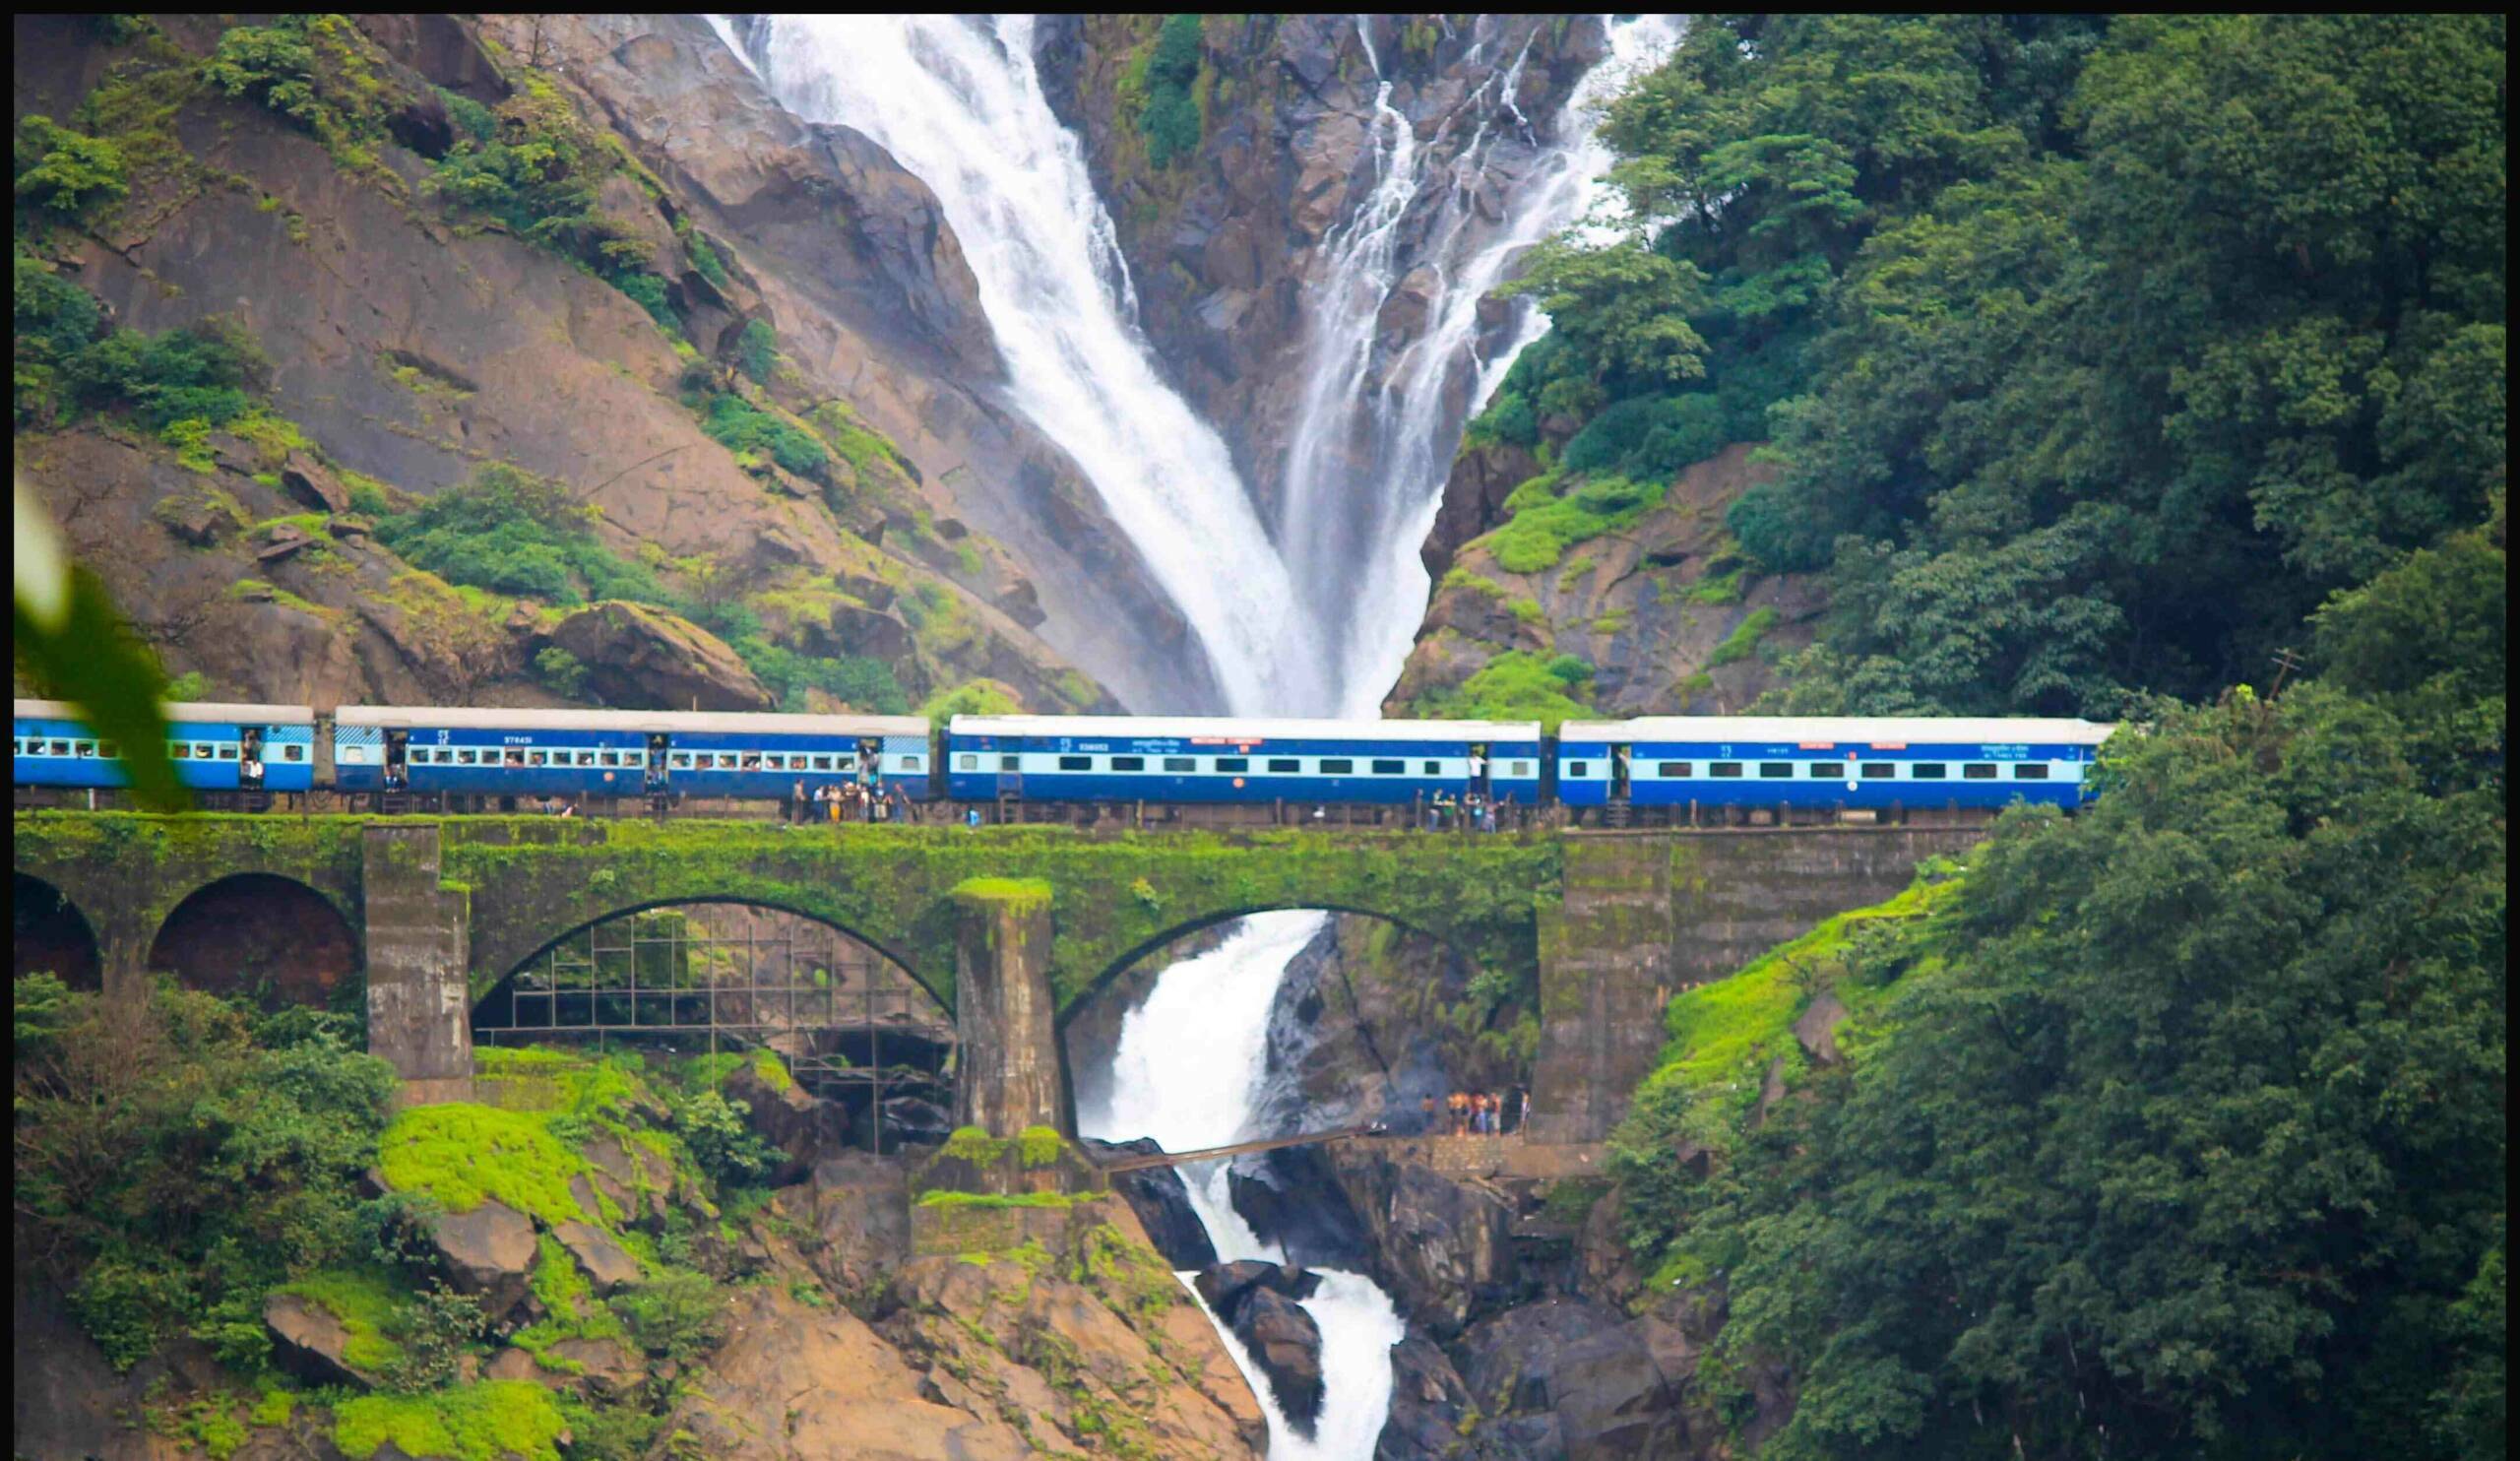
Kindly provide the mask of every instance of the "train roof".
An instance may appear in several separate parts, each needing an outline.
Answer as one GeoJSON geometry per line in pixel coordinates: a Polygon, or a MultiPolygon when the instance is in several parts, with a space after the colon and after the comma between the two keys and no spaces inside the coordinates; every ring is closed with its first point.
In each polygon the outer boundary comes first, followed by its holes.
{"type": "Polygon", "coordinates": [[[1024,736],[1119,736],[1269,740],[1274,739],[1336,739],[1369,741],[1407,741],[1456,738],[1473,741],[1538,741],[1542,730],[1538,722],[1407,721],[1188,717],[956,715],[949,725],[953,734],[1024,736]]]}
{"type": "Polygon", "coordinates": [[[336,725],[391,729],[435,728],[478,730],[606,730],[643,733],[754,733],[905,736],[926,737],[930,724],[920,717],[558,709],[528,709],[344,706],[336,712],[336,725]]]}
{"type": "MultiPolygon", "coordinates": [[[[159,707],[167,722],[187,724],[312,725],[316,716],[309,706],[208,702],[172,702],[159,707]]],[[[13,712],[16,719],[65,720],[86,724],[88,720],[79,706],[65,702],[31,699],[15,699],[13,712]]]]}
{"type": "Polygon", "coordinates": [[[1565,721],[1559,729],[1559,740],[1655,740],[1697,742],[1847,742],[2100,744],[2115,730],[2114,725],[2074,719],[1922,717],[1853,718],[1831,717],[1661,717],[1616,721],[1565,721]]]}

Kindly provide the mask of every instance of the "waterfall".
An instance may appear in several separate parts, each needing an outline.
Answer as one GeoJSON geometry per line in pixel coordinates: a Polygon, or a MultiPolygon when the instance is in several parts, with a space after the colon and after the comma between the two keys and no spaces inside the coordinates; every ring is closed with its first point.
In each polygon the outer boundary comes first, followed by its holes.
{"type": "MultiPolygon", "coordinates": [[[[1221,1146],[1261,1134],[1251,1126],[1265,1077],[1269,1011],[1289,962],[1324,928],[1329,915],[1292,911],[1245,918],[1222,945],[1166,968],[1147,997],[1123,1022],[1107,1100],[1077,1112],[1080,1133],[1112,1141],[1150,1135],[1171,1152],[1221,1146]]],[[[1272,1461],[1352,1461],[1370,1456],[1388,1413],[1392,1377],[1387,1353],[1406,1333],[1389,1297],[1363,1275],[1318,1268],[1320,1288],[1302,1303],[1321,1330],[1325,1395],[1310,1437],[1290,1427],[1269,1386],[1233,1333],[1219,1324],[1219,1333],[1259,1399],[1270,1425],[1272,1461]]],[[[1283,1249],[1258,1239],[1229,1201],[1228,1159],[1179,1168],[1191,1203],[1223,1261],[1253,1258],[1284,1262],[1283,1249]]]]}
{"type": "MultiPolygon", "coordinates": [[[[1372,715],[1409,653],[1430,585],[1417,551],[1430,529],[1463,426],[1483,405],[1518,352],[1545,332],[1545,318],[1520,300],[1508,348],[1481,358],[1480,305],[1523,252],[1543,238],[1587,219],[1606,198],[1600,179],[1612,159],[1598,137],[1600,108],[1626,79],[1661,61],[1679,37],[1678,19],[1653,15],[1610,20],[1607,56],[1580,81],[1542,154],[1512,185],[1501,222],[1489,227],[1479,219],[1477,192],[1504,162],[1502,149],[1540,142],[1515,100],[1530,42],[1440,125],[1473,127],[1467,143],[1451,153],[1418,143],[1406,117],[1393,110],[1367,18],[1358,18],[1359,35],[1378,82],[1373,131],[1377,185],[1325,249],[1314,330],[1306,353],[1306,382],[1287,459],[1282,534],[1295,583],[1316,596],[1350,585],[1354,595],[1330,641],[1342,714],[1372,715]],[[1405,288],[1425,290],[1425,330],[1378,360],[1382,312],[1405,288]],[[1431,209],[1421,230],[1427,243],[1414,258],[1395,251],[1405,218],[1431,209]],[[1439,155],[1448,157],[1439,175],[1423,175],[1439,155]]],[[[1495,18],[1484,16],[1464,65],[1475,65],[1495,37],[1495,18]]]]}
{"type": "MultiPolygon", "coordinates": [[[[1031,17],[828,15],[769,17],[755,23],[749,59],[781,103],[806,120],[847,125],[872,138],[934,192],[968,258],[1006,370],[1008,401],[1075,461],[1197,636],[1232,712],[1294,715],[1324,703],[1297,595],[1219,435],[1165,384],[1135,324],[1136,302],[1110,219],[1092,186],[1078,140],[1053,117],[1034,67],[1031,17]]],[[[1217,708],[1137,706],[1143,712],[1217,708]]]]}
{"type": "MultiPolygon", "coordinates": [[[[1006,399],[1075,460],[1195,632],[1234,713],[1372,715],[1409,650],[1429,587],[1418,557],[1464,425],[1546,320],[1520,302],[1504,349],[1483,355],[1479,304],[1527,247],[1596,211],[1608,159],[1597,138],[1599,105],[1624,78],[1668,53],[1679,31],[1669,17],[1611,21],[1608,57],[1586,76],[1544,138],[1515,103],[1529,39],[1424,141],[1399,106],[1364,18],[1358,25],[1373,77],[1373,185],[1325,244],[1308,302],[1316,319],[1287,467],[1280,556],[1216,432],[1165,384],[1136,322],[1136,297],[1111,221],[1092,187],[1078,141],[1051,114],[1034,67],[1030,19],[833,16],[756,18],[740,39],[724,16],[710,23],[786,106],[808,120],[846,124],[871,137],[933,190],[970,262],[1006,369],[1006,399]],[[1413,278],[1424,288],[1424,330],[1395,346],[1378,338],[1384,310],[1413,278]],[[1504,192],[1501,219],[1481,216],[1479,195],[1507,170],[1508,147],[1532,155],[1504,192]],[[1460,148],[1437,147],[1454,125],[1469,129],[1460,148]]],[[[1268,1014],[1290,960],[1320,931],[1327,915],[1294,912],[1247,918],[1219,948],[1167,967],[1143,1004],[1125,1017],[1108,1099],[1077,1116],[1084,1133],[1117,1140],[1150,1135],[1171,1151],[1228,1144],[1251,1134],[1265,1075],[1268,1014]]],[[[1326,1392],[1314,1435],[1295,1433],[1235,1336],[1218,1329],[1268,1416],[1273,1461],[1366,1461],[1386,1422],[1393,1379],[1387,1353],[1406,1333],[1389,1297],[1363,1275],[1321,1269],[1321,1287],[1303,1303],[1321,1329],[1326,1392]]],[[[1284,1259],[1232,1208],[1225,1162],[1182,1171],[1192,1203],[1222,1258],[1284,1259]]],[[[1461,65],[1486,65],[1504,28],[1483,17],[1461,65]]]]}

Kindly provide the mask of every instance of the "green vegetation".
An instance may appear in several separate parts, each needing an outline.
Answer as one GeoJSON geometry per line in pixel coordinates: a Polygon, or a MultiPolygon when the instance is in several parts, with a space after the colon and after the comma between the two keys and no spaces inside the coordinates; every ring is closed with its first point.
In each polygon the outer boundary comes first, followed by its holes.
{"type": "Polygon", "coordinates": [[[346,1363],[370,1375],[384,1377],[404,1361],[404,1347],[389,1335],[398,1326],[397,1311],[402,1301],[392,1278],[378,1271],[342,1269],[313,1273],[279,1287],[275,1292],[303,1298],[322,1305],[341,1322],[348,1337],[342,1354],[346,1363]]]}
{"type": "Polygon", "coordinates": [[[918,713],[940,729],[958,715],[985,716],[1015,714],[1022,710],[1021,700],[1012,687],[994,679],[976,679],[938,692],[919,707],[918,713]]]}
{"type": "Polygon", "coordinates": [[[280,1286],[391,1249],[404,1208],[357,1197],[357,1176],[371,1162],[395,1083],[390,1068],[349,1045],[350,1020],[299,1010],[270,1017],[163,984],[144,1001],[109,1004],[37,974],[16,984],[18,1142],[14,1172],[23,1241],[54,1255],[78,1275],[71,1291],[73,1312],[118,1367],[128,1368],[169,1336],[191,1333],[226,1363],[251,1370],[263,1365],[269,1350],[260,1317],[264,1297],[280,1286]]]}
{"type": "Polygon", "coordinates": [[[394,95],[378,72],[385,58],[346,15],[285,15],[267,27],[232,27],[222,32],[213,55],[198,68],[201,82],[226,95],[255,101],[315,136],[346,171],[381,171],[374,150],[383,142],[394,95]]]}
{"type": "Polygon", "coordinates": [[[625,599],[654,603],[669,600],[649,569],[620,557],[596,538],[598,510],[579,504],[561,483],[495,462],[477,469],[470,480],[376,520],[376,537],[407,560],[452,583],[570,605],[602,599],[625,599]]]}
{"type": "MultiPolygon", "coordinates": [[[[1538,500],[1506,504],[1515,510],[1505,523],[1475,542],[1488,546],[1499,566],[1513,573],[1537,573],[1556,565],[1567,547],[1629,526],[1663,500],[1668,482],[1641,484],[1613,475],[1580,482],[1563,496],[1533,494],[1538,500]]],[[[1514,497],[1526,496],[1519,487],[1514,497]]]]}
{"type": "MultiPolygon", "coordinates": [[[[2199,699],[2262,669],[2323,599],[2492,516],[2505,474],[2504,31],[2484,16],[1876,17],[1747,14],[1693,26],[1672,60],[1613,102],[1605,129],[1635,217],[1659,221],[1606,244],[1544,246],[1524,283],[1556,322],[1548,340],[1520,358],[1473,438],[1528,443],[1550,421],[1569,473],[1657,476],[1726,440],[1769,440],[1781,473],[1734,503],[1728,523],[1758,565],[1824,573],[1832,607],[1815,647],[1790,660],[1784,708],[1801,712],[2122,714],[2152,691],[2199,699]]],[[[1544,537],[1516,552],[1545,562],[1544,537]]]]}
{"type": "Polygon", "coordinates": [[[944,1190],[931,1190],[919,1195],[918,1206],[930,1208],[987,1210],[1002,1209],[1068,1209],[1083,1201],[1091,1200],[1091,1196],[1074,1196],[1052,1192],[1036,1192],[1008,1195],[974,1193],[944,1190]]]}
{"type": "Polygon", "coordinates": [[[637,301],[668,335],[679,336],[683,326],[670,300],[669,285],[653,270],[653,245],[628,222],[602,210],[599,200],[604,180],[627,165],[625,156],[609,135],[588,124],[549,80],[528,71],[516,93],[490,112],[486,128],[476,107],[457,115],[461,137],[434,168],[427,185],[457,211],[493,222],[527,241],[570,260],[637,301]]]}
{"type": "Polygon", "coordinates": [[[2478,1456],[2500,1454],[2505,1357],[2497,1327],[2505,1218],[2504,555],[2482,535],[2460,535],[2337,598],[2316,617],[2322,673],[2268,705],[2240,686],[2210,708],[2164,708],[2151,735],[2120,734],[2103,757],[2104,796],[2070,820],[2042,807],[2009,813],[1961,880],[1824,927],[1726,982],[1672,1001],[1670,1049],[1614,1143],[1634,1237],[1667,1285],[1723,1277],[1732,1314],[1701,1371],[1709,1398],[1734,1418],[1749,1414],[1751,1367],[1781,1360],[1796,1374],[1797,1405],[1770,1451],[1791,1456],[2065,1453],[2103,1427],[2131,1453],[2478,1456]],[[1856,1011],[1838,1037],[1849,1063],[1806,1072],[1786,1024],[1822,987],[1856,1011]],[[1802,1092],[1755,1114],[1760,1070],[1781,1057],[1802,1092]]]}
{"type": "Polygon", "coordinates": [[[14,138],[15,196],[21,206],[46,210],[66,220],[79,220],[94,207],[128,195],[127,167],[121,149],[110,141],[91,137],[62,126],[42,114],[31,114],[18,121],[14,138]]]}
{"type": "Polygon", "coordinates": [[[1134,118],[1137,130],[1146,138],[1149,161],[1160,170],[1194,155],[1201,139],[1202,113],[1194,93],[1202,66],[1202,27],[1197,14],[1166,15],[1151,49],[1136,65],[1135,89],[1144,98],[1134,118]]]}
{"type": "Polygon", "coordinates": [[[545,1387],[531,1380],[485,1381],[421,1395],[366,1395],[344,1400],[335,1409],[334,1441],[346,1455],[362,1461],[390,1442],[406,1455],[478,1461],[498,1461],[512,1456],[531,1461],[560,1461],[560,1438],[568,1427],[559,1405],[545,1387]]]}
{"type": "Polygon", "coordinates": [[[769,323],[760,319],[747,320],[737,342],[736,356],[739,367],[756,382],[766,386],[772,383],[779,360],[777,333],[769,323]]]}
{"type": "Polygon", "coordinates": [[[1763,607],[1750,612],[1710,654],[1707,663],[1709,668],[1748,658],[1755,650],[1759,642],[1773,626],[1779,614],[1774,607],[1763,607]]]}
{"type": "Polygon", "coordinates": [[[828,473],[829,453],[814,432],[758,407],[735,394],[720,394],[708,399],[702,428],[713,438],[741,457],[758,452],[791,474],[821,480],[828,473]]]}
{"type": "Polygon", "coordinates": [[[1553,733],[1561,721],[1594,713],[1590,703],[1579,697],[1596,672],[1593,665],[1573,655],[1544,656],[1534,652],[1516,650],[1499,654],[1456,687],[1431,690],[1410,701],[1410,714],[1426,718],[1536,719],[1543,722],[1544,733],[1553,733]]]}
{"type": "Polygon", "coordinates": [[[573,1221],[596,1221],[598,1215],[585,1212],[571,1193],[568,1179],[589,1171],[587,1163],[551,1130],[547,1116],[463,1102],[410,1108],[397,1114],[378,1142],[378,1160],[386,1181],[395,1190],[427,1196],[448,1212],[469,1212],[490,1199],[550,1225],[573,1221]]]}

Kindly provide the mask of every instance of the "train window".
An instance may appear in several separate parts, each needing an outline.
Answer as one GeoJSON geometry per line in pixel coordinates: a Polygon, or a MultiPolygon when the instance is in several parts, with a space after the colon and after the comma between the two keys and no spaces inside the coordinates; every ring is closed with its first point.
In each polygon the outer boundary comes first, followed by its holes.
{"type": "Polygon", "coordinates": [[[60,757],[67,757],[70,753],[69,741],[64,740],[55,740],[50,743],[49,755],[60,757]]]}
{"type": "Polygon", "coordinates": [[[632,768],[642,768],[647,764],[645,751],[625,751],[620,754],[620,763],[623,767],[632,768]]]}
{"type": "Polygon", "coordinates": [[[1510,763],[1509,777],[1526,778],[1532,774],[1532,762],[1525,760],[1515,760],[1510,763]]]}
{"type": "Polygon", "coordinates": [[[1376,759],[1371,762],[1371,771],[1377,775],[1405,775],[1406,768],[1405,761],[1393,759],[1376,759]]]}
{"type": "Polygon", "coordinates": [[[1441,762],[1429,759],[1421,763],[1421,774],[1427,776],[1436,776],[1441,774],[1441,762]]]}
{"type": "Polygon", "coordinates": [[[811,769],[818,771],[828,771],[832,769],[832,757],[827,754],[817,754],[812,757],[811,769]]]}
{"type": "Polygon", "coordinates": [[[605,750],[599,753],[599,764],[606,767],[616,767],[620,764],[618,751],[605,750]]]}
{"type": "Polygon", "coordinates": [[[1717,778],[1740,778],[1743,774],[1743,764],[1739,762],[1717,762],[1710,765],[1710,775],[1717,778]]]}
{"type": "Polygon", "coordinates": [[[1088,756],[1071,756],[1063,755],[1058,758],[1058,769],[1062,771],[1084,771],[1092,769],[1092,758],[1088,756]]]}
{"type": "Polygon", "coordinates": [[[475,765],[475,752],[471,748],[459,748],[456,753],[457,763],[461,765],[475,765]]]}
{"type": "Polygon", "coordinates": [[[1875,762],[1862,764],[1860,775],[1866,779],[1895,779],[1897,774],[1896,763],[1875,762]]]}
{"type": "Polygon", "coordinates": [[[527,765],[535,767],[540,767],[546,765],[546,754],[539,750],[534,750],[527,753],[527,765]]]}
{"type": "Polygon", "coordinates": [[[957,769],[964,771],[977,771],[978,756],[972,754],[963,754],[956,758],[957,769]]]}
{"type": "Polygon", "coordinates": [[[1759,776],[1763,779],[1791,778],[1794,774],[1793,763],[1783,762],[1762,762],[1759,766],[1759,776]]]}
{"type": "Polygon", "coordinates": [[[1141,756],[1113,756],[1111,760],[1111,769],[1116,772],[1142,772],[1145,768],[1145,759],[1141,756]]]}
{"type": "Polygon", "coordinates": [[[189,742],[172,742],[169,747],[173,759],[192,759],[192,748],[189,742]]]}
{"type": "Polygon", "coordinates": [[[1589,762],[1580,760],[1566,763],[1566,775],[1575,778],[1582,778],[1589,775],[1589,762]]]}
{"type": "Polygon", "coordinates": [[[1245,757],[1217,757],[1214,763],[1214,770],[1219,773],[1231,773],[1238,774],[1247,772],[1249,768],[1249,760],[1245,757]]]}
{"type": "MultiPolygon", "coordinates": [[[[298,762],[304,760],[304,747],[294,743],[288,743],[282,748],[282,758],[288,762],[298,762]]],[[[105,754],[115,754],[109,748],[105,754]]]]}
{"type": "Polygon", "coordinates": [[[1663,778],[1690,778],[1692,774],[1692,765],[1688,762],[1663,762],[1658,764],[1657,775],[1663,778]]]}
{"type": "Polygon", "coordinates": [[[2049,778],[2049,767],[2043,763],[2016,763],[2013,768],[2013,777],[2017,780],[2046,780],[2049,778]]]}
{"type": "Polygon", "coordinates": [[[910,754],[902,757],[901,764],[903,772],[917,772],[923,770],[923,756],[916,754],[910,754]]]}
{"type": "Polygon", "coordinates": [[[1963,766],[1964,779],[1978,780],[1996,779],[1998,775],[1998,767],[1990,763],[1972,763],[1963,766]]]}
{"type": "Polygon", "coordinates": [[[1300,760],[1295,758],[1272,758],[1267,763],[1267,770],[1273,774],[1286,774],[1298,773],[1300,769],[1300,760]]]}
{"type": "Polygon", "coordinates": [[[1911,765],[1910,778],[1916,780],[1938,780],[1947,779],[1947,767],[1940,763],[1915,763],[1911,765]]]}
{"type": "Polygon", "coordinates": [[[1197,763],[1195,757],[1166,757],[1164,761],[1164,770],[1167,773],[1189,773],[1197,771],[1197,763]]]}
{"type": "Polygon", "coordinates": [[[1354,760],[1345,758],[1334,758],[1321,761],[1320,770],[1323,775],[1345,775],[1354,773],[1354,760]]]}
{"type": "Polygon", "coordinates": [[[1021,755],[1013,754],[1002,754],[1000,758],[1000,772],[1010,774],[1021,772],[1021,755]]]}
{"type": "Polygon", "coordinates": [[[94,754],[94,742],[82,740],[74,742],[73,753],[77,757],[93,758],[94,754]]]}
{"type": "MultiPolygon", "coordinates": [[[[99,742],[97,755],[109,759],[121,759],[118,742],[99,742]]],[[[298,748],[292,745],[289,749],[291,759],[297,759],[296,753],[298,748]]]]}
{"type": "Polygon", "coordinates": [[[1811,779],[1828,780],[1840,779],[1843,775],[1853,773],[1853,766],[1835,762],[1809,762],[1807,774],[1811,779]]]}
{"type": "Polygon", "coordinates": [[[237,759],[237,747],[232,744],[222,744],[218,749],[218,758],[224,761],[231,761],[237,759]]]}
{"type": "Polygon", "coordinates": [[[685,769],[693,766],[693,758],[691,754],[686,752],[671,752],[668,758],[669,766],[674,769],[685,769]]]}

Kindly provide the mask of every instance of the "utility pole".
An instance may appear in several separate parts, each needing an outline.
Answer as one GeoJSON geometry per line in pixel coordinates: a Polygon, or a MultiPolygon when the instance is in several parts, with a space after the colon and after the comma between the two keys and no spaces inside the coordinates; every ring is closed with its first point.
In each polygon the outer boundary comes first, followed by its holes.
{"type": "Polygon", "coordinates": [[[2278,650],[2272,658],[2278,668],[2278,673],[2269,691],[2268,698],[2272,700],[2281,694],[2287,675],[2301,667],[2301,661],[2293,649],[2286,647],[2278,650]]]}

